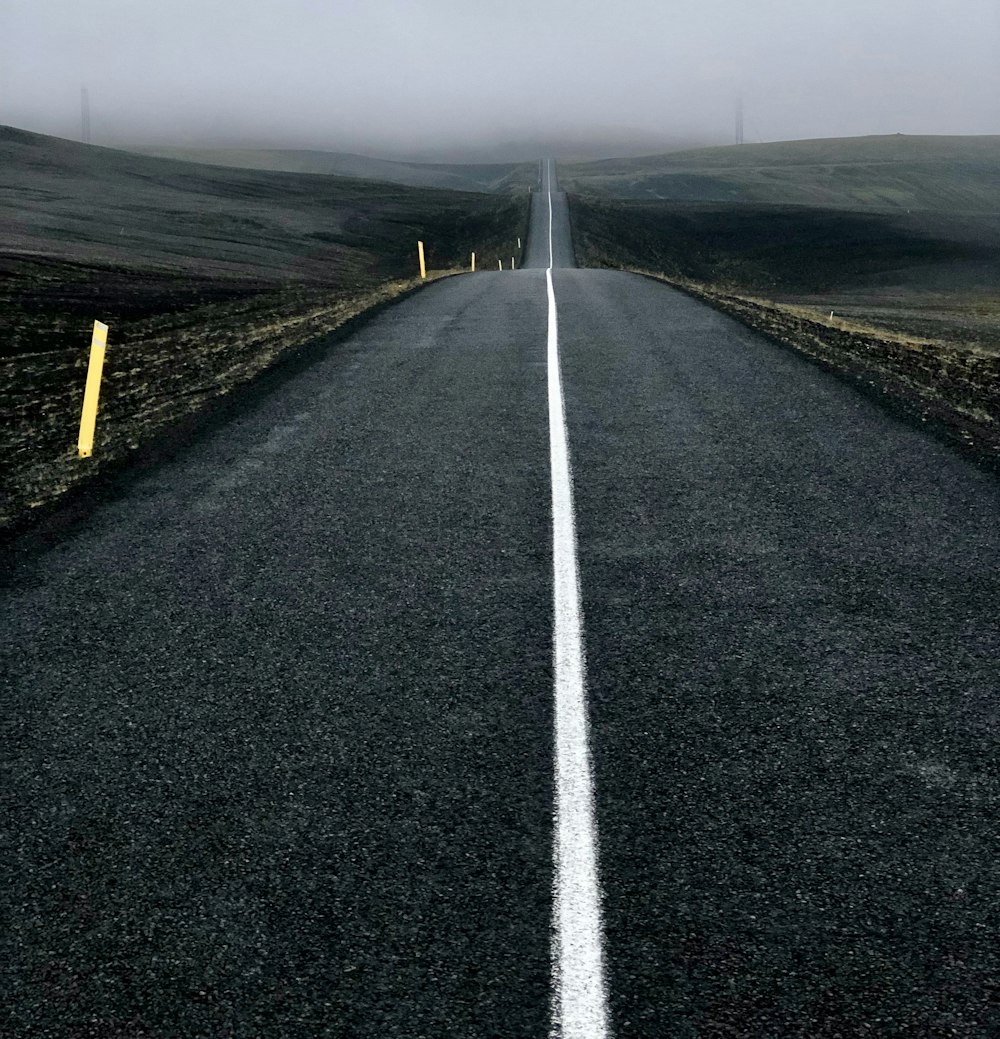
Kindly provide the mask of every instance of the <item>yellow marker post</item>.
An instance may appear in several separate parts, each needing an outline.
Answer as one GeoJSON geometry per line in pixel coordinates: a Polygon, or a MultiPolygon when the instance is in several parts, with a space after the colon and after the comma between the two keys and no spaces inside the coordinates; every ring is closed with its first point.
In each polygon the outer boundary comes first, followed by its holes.
{"type": "Polygon", "coordinates": [[[424,244],[422,241],[418,241],[418,248],[420,272],[421,279],[426,279],[426,272],[424,250],[424,244]]]}
{"type": "Polygon", "coordinates": [[[511,260],[511,265],[510,269],[513,270],[515,269],[515,259],[512,255],[511,260]]]}
{"type": "Polygon", "coordinates": [[[517,239],[517,247],[520,251],[521,247],[521,239],[519,236],[517,239]]]}
{"type": "Polygon", "coordinates": [[[471,257],[471,271],[475,273],[476,265],[476,256],[475,252],[472,252],[471,257]]]}
{"type": "Polygon", "coordinates": [[[501,272],[503,269],[502,264],[502,260],[498,258],[498,267],[501,272]]]}
{"type": "Polygon", "coordinates": [[[92,456],[98,402],[107,340],[108,326],[98,321],[94,321],[91,350],[78,441],[78,453],[80,458],[92,456]]]}

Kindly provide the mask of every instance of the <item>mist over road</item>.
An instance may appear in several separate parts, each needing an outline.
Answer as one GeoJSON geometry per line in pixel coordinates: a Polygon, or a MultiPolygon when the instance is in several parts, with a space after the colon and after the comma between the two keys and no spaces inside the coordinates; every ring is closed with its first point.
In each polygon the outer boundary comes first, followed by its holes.
{"type": "Polygon", "coordinates": [[[553,584],[546,267],[554,290],[574,500],[596,826],[609,1023],[614,1036],[987,1034],[995,1028],[1000,914],[997,642],[1000,613],[1000,489],[993,478],[820,370],[662,284],[618,272],[574,269],[565,201],[543,170],[523,269],[450,278],[389,309],[317,362],[157,469],[139,476],[48,550],[21,547],[3,606],[3,861],[0,1035],[533,1036],[549,1033],[553,910],[553,584]]]}

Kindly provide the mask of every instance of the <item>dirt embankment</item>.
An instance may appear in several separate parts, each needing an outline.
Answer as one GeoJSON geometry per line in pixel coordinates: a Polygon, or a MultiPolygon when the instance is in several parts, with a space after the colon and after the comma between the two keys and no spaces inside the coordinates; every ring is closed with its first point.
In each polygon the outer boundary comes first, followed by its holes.
{"type": "Polygon", "coordinates": [[[809,356],[829,368],[854,379],[879,395],[884,395],[923,421],[931,420],[947,429],[956,440],[1000,461],[1000,354],[973,351],[944,342],[895,336],[872,329],[863,331],[835,318],[829,319],[807,313],[805,308],[721,292],[704,285],[674,280],[649,271],[637,271],[666,281],[708,303],[768,337],[809,356]]]}
{"type": "Polygon", "coordinates": [[[914,420],[929,424],[982,459],[1000,465],[1000,305],[982,284],[1000,265],[1000,244],[962,237],[963,224],[950,222],[947,235],[930,218],[922,217],[922,233],[884,218],[793,209],[724,212],[718,207],[686,207],[620,203],[571,196],[571,216],[579,263],[628,270],[665,281],[845,377],[914,420]]]}
{"type": "Polygon", "coordinates": [[[473,249],[484,268],[516,253],[516,240],[526,237],[529,196],[420,189],[328,176],[215,168],[122,153],[0,127],[0,162],[5,174],[0,190],[0,510],[0,535],[9,536],[78,485],[120,466],[136,450],[309,343],[335,331],[359,315],[418,287],[416,241],[425,240],[430,279],[465,269],[473,249]],[[80,460],[75,447],[94,319],[110,326],[93,458],[80,460]]]}
{"type": "MultiPolygon", "coordinates": [[[[82,336],[80,348],[23,353],[0,362],[0,399],[5,402],[4,461],[0,492],[0,531],[14,532],[30,520],[32,511],[52,504],[69,490],[116,466],[154,437],[265,371],[297,349],[336,330],[354,318],[420,287],[420,278],[388,281],[369,291],[338,293],[302,287],[199,307],[184,315],[164,314],[112,329],[104,369],[93,457],[78,459],[76,441],[89,352],[82,336]]],[[[451,272],[433,272],[430,281],[451,272]]]]}

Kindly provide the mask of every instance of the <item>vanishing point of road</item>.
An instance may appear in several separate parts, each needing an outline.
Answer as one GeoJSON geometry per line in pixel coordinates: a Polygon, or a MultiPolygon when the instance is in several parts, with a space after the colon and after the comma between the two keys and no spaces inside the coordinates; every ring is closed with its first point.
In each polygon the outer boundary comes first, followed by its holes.
{"type": "Polygon", "coordinates": [[[431,1037],[980,1036],[1000,1034],[1000,523],[998,480],[817,367],[664,285],[627,273],[574,269],[566,202],[547,168],[535,196],[525,269],[448,278],[392,307],[156,468],[139,473],[50,545],[17,548],[3,604],[0,949],[0,1035],[5,1039],[283,1039],[431,1037]]]}

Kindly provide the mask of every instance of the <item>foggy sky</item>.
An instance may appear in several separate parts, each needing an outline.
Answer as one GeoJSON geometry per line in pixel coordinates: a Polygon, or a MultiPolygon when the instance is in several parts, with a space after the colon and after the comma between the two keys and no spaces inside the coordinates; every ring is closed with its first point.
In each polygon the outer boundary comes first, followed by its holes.
{"type": "Polygon", "coordinates": [[[892,133],[1000,133],[1000,0],[616,0],[162,0],[0,0],[0,123],[79,139],[81,84],[90,90],[94,142],[326,148],[405,156],[517,142],[632,139],[642,148],[679,137],[727,144],[732,140],[735,96],[744,95],[747,141],[892,133]]]}

